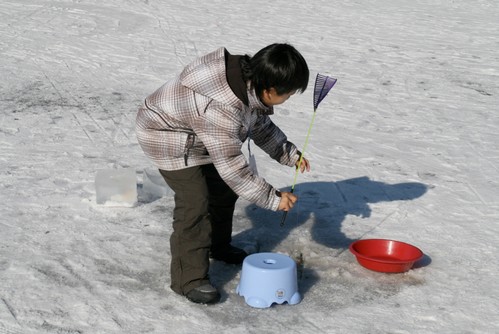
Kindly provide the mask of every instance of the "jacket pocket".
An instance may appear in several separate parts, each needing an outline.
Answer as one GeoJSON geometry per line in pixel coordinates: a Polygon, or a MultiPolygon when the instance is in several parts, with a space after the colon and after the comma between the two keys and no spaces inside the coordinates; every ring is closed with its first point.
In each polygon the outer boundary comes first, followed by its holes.
{"type": "Polygon", "coordinates": [[[194,133],[191,133],[187,135],[187,138],[184,147],[184,158],[185,166],[188,166],[188,159],[190,151],[193,147],[195,143],[195,139],[196,137],[194,133]]]}
{"type": "Polygon", "coordinates": [[[187,132],[174,131],[168,130],[163,130],[161,136],[160,142],[161,142],[163,147],[162,150],[164,156],[174,158],[178,158],[183,157],[186,151],[188,144],[188,139],[191,134],[187,132]]]}

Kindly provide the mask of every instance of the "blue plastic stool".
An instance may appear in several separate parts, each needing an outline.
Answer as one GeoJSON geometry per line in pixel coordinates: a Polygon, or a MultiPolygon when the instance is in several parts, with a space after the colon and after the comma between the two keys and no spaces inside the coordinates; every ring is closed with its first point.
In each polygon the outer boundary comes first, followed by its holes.
{"type": "Polygon", "coordinates": [[[250,306],[257,308],[268,308],[274,303],[281,304],[285,302],[289,304],[296,304],[300,302],[302,298],[298,290],[296,264],[294,260],[285,255],[274,253],[258,253],[247,256],[243,262],[242,271],[239,284],[236,289],[237,293],[245,298],[245,302],[250,306]]]}

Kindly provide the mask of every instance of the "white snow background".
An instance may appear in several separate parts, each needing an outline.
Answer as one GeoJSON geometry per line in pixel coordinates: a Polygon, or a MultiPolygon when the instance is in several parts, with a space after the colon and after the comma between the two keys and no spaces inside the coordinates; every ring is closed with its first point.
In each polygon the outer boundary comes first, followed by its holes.
{"type": "MultiPolygon", "coordinates": [[[[499,235],[499,2],[494,0],[302,1],[87,0],[3,0],[0,9],[0,333],[478,333],[499,333],[499,262],[497,258],[499,235]],[[258,243],[260,250],[304,257],[299,270],[299,288],[305,299],[298,305],[276,305],[267,309],[251,309],[235,291],[242,268],[213,261],[212,282],[222,290],[222,303],[212,306],[195,305],[168,289],[172,198],[145,201],[141,188],[143,169],[151,167],[135,140],[134,118],[143,99],[195,58],[224,45],[233,54],[252,53],[273,42],[289,42],[304,54],[312,72],[308,91],[277,107],[273,120],[302,148],[312,113],[313,80],[318,72],[338,78],[338,83],[320,105],[307,151],[313,172],[299,176],[296,191],[301,203],[289,214],[284,229],[279,226],[281,214],[264,211],[243,200],[238,201],[234,231],[234,245],[258,243]],[[387,238],[412,243],[426,254],[413,270],[403,274],[382,274],[362,268],[348,250],[349,243],[360,238],[387,238]],[[97,170],[126,167],[136,169],[140,203],[132,208],[96,205],[94,180],[97,170]]],[[[295,170],[279,165],[255,149],[261,175],[278,188],[290,187],[295,170]]]]}

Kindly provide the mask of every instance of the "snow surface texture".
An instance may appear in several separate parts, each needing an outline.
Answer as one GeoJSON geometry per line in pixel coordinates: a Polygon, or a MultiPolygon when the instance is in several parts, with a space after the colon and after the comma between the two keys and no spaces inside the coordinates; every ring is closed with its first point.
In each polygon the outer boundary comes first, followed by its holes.
{"type": "MultiPolygon", "coordinates": [[[[499,264],[497,260],[499,233],[499,31],[498,26],[499,2],[494,0],[304,1],[299,2],[254,0],[242,2],[177,0],[39,1],[8,0],[0,2],[0,241],[0,333],[495,333],[499,333],[499,264]],[[169,290],[169,240],[173,204],[171,196],[149,202],[141,190],[142,170],[151,167],[138,146],[133,130],[136,111],[142,100],[194,58],[224,45],[233,53],[253,53],[273,42],[290,42],[304,54],[312,72],[310,87],[317,72],[338,77],[338,83],[319,107],[307,154],[314,170],[299,177],[296,189],[300,203],[288,216],[284,229],[279,227],[281,213],[269,213],[241,200],[237,207],[233,243],[244,246],[259,245],[260,251],[280,252],[301,259],[298,283],[304,298],[299,305],[279,305],[263,310],[250,308],[235,292],[241,268],[213,261],[212,282],[223,291],[222,304],[208,307],[193,304],[169,290]],[[346,247],[358,238],[391,238],[419,246],[427,256],[406,274],[381,274],[361,268],[346,247]],[[137,171],[139,202],[133,209],[96,205],[94,181],[98,169],[133,168],[137,171]]],[[[298,146],[302,146],[312,111],[311,88],[276,109],[274,120],[298,146]]],[[[290,187],[295,171],[275,163],[255,148],[260,175],[279,188],[290,187]]]]}

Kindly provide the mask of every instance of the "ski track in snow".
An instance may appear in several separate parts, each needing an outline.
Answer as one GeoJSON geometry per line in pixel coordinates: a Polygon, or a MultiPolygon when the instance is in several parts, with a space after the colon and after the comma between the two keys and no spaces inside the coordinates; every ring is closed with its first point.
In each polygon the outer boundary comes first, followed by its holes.
{"type": "MultiPolygon", "coordinates": [[[[373,2],[364,0],[354,1],[265,2],[259,0],[231,4],[218,0],[204,3],[192,0],[46,1],[11,0],[0,3],[0,109],[0,333],[411,333],[499,333],[498,245],[499,189],[497,178],[499,167],[499,63],[498,2],[490,0],[373,2]],[[300,204],[289,214],[284,228],[279,227],[281,214],[264,211],[242,200],[237,205],[233,243],[303,258],[299,268],[299,286],[304,298],[298,306],[279,305],[263,310],[251,309],[235,292],[241,268],[213,262],[212,280],[223,292],[222,304],[209,307],[194,305],[169,290],[169,238],[173,205],[171,197],[149,202],[140,190],[143,169],[151,166],[139,148],[134,135],[135,113],[142,100],[196,57],[223,45],[233,53],[253,53],[269,43],[285,41],[295,45],[305,56],[312,72],[310,87],[317,72],[338,77],[338,83],[320,106],[306,155],[312,160],[312,173],[300,176],[296,188],[300,204]],[[388,275],[368,271],[359,266],[347,249],[353,240],[376,237],[402,240],[419,246],[427,256],[406,274],[388,275]],[[139,204],[134,208],[96,206],[94,180],[97,169],[135,167],[139,185],[139,204]]],[[[299,147],[303,145],[312,107],[311,89],[276,108],[274,120],[299,147]]],[[[260,174],[277,187],[290,187],[294,171],[277,165],[255,148],[260,174]]]]}

